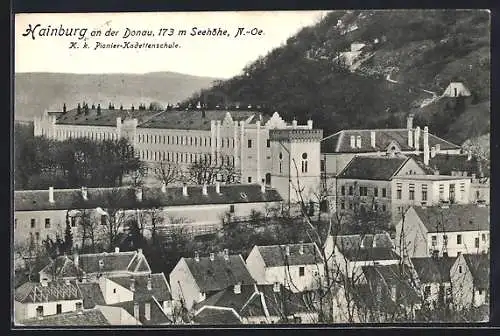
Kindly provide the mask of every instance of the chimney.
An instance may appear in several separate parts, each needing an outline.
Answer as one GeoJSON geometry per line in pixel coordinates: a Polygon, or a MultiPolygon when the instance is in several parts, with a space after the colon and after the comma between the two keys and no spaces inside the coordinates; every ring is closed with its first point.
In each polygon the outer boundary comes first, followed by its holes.
{"type": "Polygon", "coordinates": [[[234,294],[241,294],[241,283],[238,283],[234,285],[234,294]]]}
{"type": "Polygon", "coordinates": [[[301,242],[299,248],[299,254],[302,255],[304,254],[304,246],[301,242]]]}
{"type": "Polygon", "coordinates": [[[75,251],[73,255],[73,260],[75,267],[77,267],[78,269],[79,265],[79,255],[77,251],[75,251]]]}
{"type": "Polygon", "coordinates": [[[136,198],[136,199],[138,202],[142,202],[143,199],[142,188],[136,188],[135,192],[136,198]]]}
{"type": "Polygon", "coordinates": [[[472,177],[472,180],[476,180],[476,175],[474,172],[471,177],[472,177]]]}
{"type": "Polygon", "coordinates": [[[200,258],[199,260],[199,252],[197,251],[195,251],[195,257],[194,258],[196,262],[199,262],[200,258]]]}
{"type": "Polygon", "coordinates": [[[148,276],[147,283],[147,290],[150,291],[152,290],[152,281],[150,273],[148,276]]]}
{"type": "Polygon", "coordinates": [[[223,254],[224,258],[226,261],[229,260],[229,252],[227,248],[223,250],[223,254]]]}
{"type": "Polygon", "coordinates": [[[50,203],[54,203],[55,202],[54,199],[54,189],[53,187],[49,187],[49,201],[50,203]]]}
{"type": "Polygon", "coordinates": [[[313,122],[310,118],[307,122],[307,125],[309,129],[313,129],[313,122]]]}
{"type": "Polygon", "coordinates": [[[434,158],[436,154],[436,149],[433,145],[431,148],[430,155],[431,158],[434,158]]]}
{"type": "Polygon", "coordinates": [[[161,191],[162,193],[166,193],[166,183],[163,181],[162,180],[161,187],[161,191]]]}
{"type": "Polygon", "coordinates": [[[204,195],[208,195],[207,186],[205,182],[202,187],[202,194],[204,195]]]}
{"type": "Polygon", "coordinates": [[[285,247],[285,254],[286,256],[290,256],[290,247],[291,246],[287,245],[285,247]]]}
{"type": "Polygon", "coordinates": [[[188,196],[187,185],[185,184],[183,184],[182,190],[183,196],[187,197],[188,196]]]}
{"type": "Polygon", "coordinates": [[[135,290],[135,280],[132,276],[132,278],[130,278],[130,289],[133,293],[135,290]]]}
{"type": "Polygon", "coordinates": [[[84,200],[88,200],[88,195],[87,191],[88,191],[87,187],[83,186],[82,185],[81,190],[82,197],[84,200]]]}
{"type": "Polygon", "coordinates": [[[410,130],[413,128],[413,120],[414,116],[413,114],[409,114],[407,118],[407,129],[410,130]]]}
{"type": "Polygon", "coordinates": [[[274,282],[273,288],[273,292],[278,293],[280,292],[280,283],[278,282],[274,282]]]}
{"type": "Polygon", "coordinates": [[[140,248],[138,249],[137,250],[137,255],[138,257],[142,256],[143,252],[144,251],[140,248]]]}
{"type": "Polygon", "coordinates": [[[116,122],[117,126],[121,125],[122,122],[121,117],[117,117],[116,120],[116,122]]]}
{"type": "Polygon", "coordinates": [[[435,169],[434,171],[434,175],[440,175],[440,173],[438,169],[435,169]]]}
{"type": "Polygon", "coordinates": [[[414,138],[414,143],[415,151],[418,152],[420,148],[420,128],[418,125],[415,129],[414,138]]]}
{"type": "Polygon", "coordinates": [[[220,182],[217,181],[215,185],[216,187],[216,193],[220,194],[220,182]]]}
{"type": "Polygon", "coordinates": [[[115,253],[119,253],[120,252],[120,248],[119,247],[115,247],[115,253]]]}
{"type": "Polygon", "coordinates": [[[375,131],[371,131],[370,133],[371,139],[371,147],[374,148],[376,147],[376,133],[375,131]]]}
{"type": "Polygon", "coordinates": [[[214,253],[210,253],[209,257],[211,261],[214,261],[215,259],[215,254],[214,253]]]}
{"type": "Polygon", "coordinates": [[[356,140],[357,148],[361,148],[361,137],[359,134],[356,138],[356,140]]]}
{"type": "Polygon", "coordinates": [[[351,148],[355,148],[356,146],[356,140],[355,136],[351,135],[350,138],[350,146],[351,148]]]}
{"type": "Polygon", "coordinates": [[[429,127],[425,126],[423,132],[423,147],[424,145],[423,152],[424,164],[427,166],[429,163],[429,151],[428,132],[428,128],[429,127]]]}
{"type": "Polygon", "coordinates": [[[298,127],[297,126],[297,120],[294,118],[292,122],[293,129],[294,128],[298,127]]]}
{"type": "Polygon", "coordinates": [[[413,130],[410,128],[408,128],[408,146],[411,148],[413,148],[413,130]]]}

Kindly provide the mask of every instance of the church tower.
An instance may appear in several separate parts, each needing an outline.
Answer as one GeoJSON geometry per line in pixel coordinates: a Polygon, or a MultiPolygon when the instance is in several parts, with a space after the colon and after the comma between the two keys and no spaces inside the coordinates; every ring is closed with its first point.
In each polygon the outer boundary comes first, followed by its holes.
{"type": "Polygon", "coordinates": [[[313,195],[319,191],[321,174],[320,169],[320,144],[323,134],[322,129],[313,129],[311,120],[305,125],[298,126],[294,119],[292,126],[288,126],[284,129],[274,129],[269,131],[269,136],[271,144],[272,162],[271,186],[277,190],[283,198],[285,204],[292,207],[298,203],[301,198],[306,203],[314,199],[313,195]]]}

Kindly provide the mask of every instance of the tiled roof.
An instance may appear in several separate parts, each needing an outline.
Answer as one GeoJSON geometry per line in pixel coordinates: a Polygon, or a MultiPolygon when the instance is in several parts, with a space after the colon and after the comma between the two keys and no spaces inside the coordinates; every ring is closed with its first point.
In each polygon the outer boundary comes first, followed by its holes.
{"type": "Polygon", "coordinates": [[[31,282],[27,282],[16,289],[14,294],[16,302],[25,303],[47,302],[52,301],[77,300],[82,298],[79,288],[74,283],[56,282],[49,282],[47,286],[43,286],[39,283],[31,282]]]}
{"type": "Polygon", "coordinates": [[[175,129],[198,130],[211,130],[211,120],[223,120],[228,112],[231,114],[233,121],[237,121],[246,120],[259,113],[254,111],[234,110],[229,111],[225,110],[206,110],[204,119],[201,110],[172,110],[168,111],[165,111],[144,123],[139,127],[150,128],[175,129]]]}
{"type": "Polygon", "coordinates": [[[471,273],[472,273],[474,284],[477,288],[489,288],[490,276],[490,261],[489,254],[463,254],[463,256],[471,273]]]}
{"type": "MultiPolygon", "coordinates": [[[[361,153],[382,151],[386,151],[388,146],[393,142],[397,143],[399,147],[402,151],[413,151],[416,149],[408,146],[408,129],[368,129],[366,130],[343,130],[324,138],[321,143],[321,153],[361,153]],[[361,136],[361,148],[351,148],[350,136],[361,136]],[[371,147],[371,132],[375,131],[375,147],[371,147]]],[[[459,149],[460,147],[434,135],[429,133],[428,139],[429,149],[439,143],[442,150],[459,149]]],[[[423,130],[421,130],[420,137],[420,151],[423,151],[423,130]]]]}
{"type": "Polygon", "coordinates": [[[110,324],[106,318],[101,311],[96,309],[91,310],[85,310],[79,314],[76,312],[72,312],[60,314],[49,316],[45,316],[41,319],[36,318],[22,321],[23,326],[59,326],[63,327],[82,326],[105,326],[110,324]]]}
{"type": "Polygon", "coordinates": [[[413,258],[412,257],[411,262],[413,264],[414,268],[418,275],[419,279],[422,283],[439,283],[450,282],[450,270],[452,266],[456,261],[456,257],[445,257],[441,258],[423,257],[413,258]]]}
{"type": "Polygon", "coordinates": [[[266,267],[274,267],[287,265],[315,265],[323,262],[320,252],[314,243],[305,243],[301,244],[292,244],[288,245],[290,254],[286,256],[286,245],[256,246],[265,263],[266,267]],[[301,255],[300,250],[302,244],[303,252],[301,255]]]}
{"type": "Polygon", "coordinates": [[[230,255],[227,261],[222,254],[216,254],[213,261],[208,257],[200,257],[198,262],[193,258],[183,258],[188,266],[190,271],[198,286],[202,292],[208,292],[219,291],[231,287],[240,282],[242,284],[253,284],[255,281],[250,274],[241,255],[230,255]]]}
{"type": "Polygon", "coordinates": [[[387,232],[373,235],[372,234],[360,235],[340,235],[336,236],[336,245],[341,253],[350,261],[365,261],[388,260],[400,260],[399,256],[394,252],[392,240],[387,232]],[[372,245],[375,239],[375,246],[372,245]],[[361,242],[363,242],[363,247],[361,246],[361,242]]]}
{"type": "Polygon", "coordinates": [[[142,193],[143,201],[139,202],[136,198],[135,189],[126,187],[122,188],[88,188],[87,194],[88,200],[82,198],[80,189],[54,189],[54,203],[49,203],[49,190],[35,190],[15,191],[14,207],[16,211],[58,210],[77,209],[113,208],[118,207],[126,209],[137,208],[147,208],[153,205],[166,206],[177,206],[192,205],[271,202],[282,201],[282,198],[275,189],[266,188],[265,193],[262,193],[260,185],[234,184],[234,185],[220,185],[220,194],[216,194],[216,186],[207,186],[207,195],[202,195],[202,186],[187,186],[188,196],[183,196],[182,187],[167,187],[164,194],[159,187],[144,187],[142,193]]]}
{"type": "Polygon", "coordinates": [[[82,275],[82,271],[88,274],[95,273],[120,272],[138,272],[137,266],[143,263],[147,266],[147,271],[150,272],[149,266],[143,254],[139,255],[137,251],[132,251],[128,252],[121,252],[90,254],[83,254],[79,255],[79,263],[77,269],[74,263],[74,256],[61,256],[55,259],[55,261],[48,265],[42,270],[46,273],[51,273],[52,268],[63,261],[65,266],[63,268],[59,268],[56,272],[59,276],[68,277],[76,277],[82,275]],[[140,262],[134,264],[134,261],[138,261],[140,258],[140,262]],[[102,268],[100,265],[100,261],[102,261],[102,268]]]}
{"type": "Polygon", "coordinates": [[[400,169],[406,162],[409,158],[402,156],[397,156],[393,157],[387,156],[355,156],[339,174],[337,178],[373,180],[390,180],[400,169]]]}
{"type": "Polygon", "coordinates": [[[98,283],[77,283],[78,288],[79,288],[82,295],[83,301],[83,309],[89,309],[93,308],[97,305],[106,305],[105,300],[102,292],[100,287],[98,283]]]}
{"type": "Polygon", "coordinates": [[[490,206],[480,206],[472,204],[452,204],[447,208],[443,208],[439,206],[425,207],[413,207],[422,222],[429,232],[460,232],[465,231],[488,230],[490,229],[490,206]]]}
{"type": "Polygon", "coordinates": [[[59,115],[56,124],[76,125],[99,126],[111,126],[116,127],[116,120],[119,116],[122,120],[137,118],[139,123],[147,120],[159,112],[157,111],[141,110],[135,109],[134,111],[130,110],[124,110],[116,109],[110,110],[101,108],[101,115],[97,115],[97,109],[89,109],[88,115],[84,115],[83,108],[80,115],[77,114],[77,108],[69,110],[65,113],[59,115]]]}
{"type": "Polygon", "coordinates": [[[243,324],[239,317],[234,311],[235,310],[216,308],[206,307],[198,313],[194,318],[194,322],[198,324],[207,325],[236,325],[243,324]]]}
{"type": "MultiPolygon", "coordinates": [[[[171,320],[167,317],[160,306],[158,302],[151,298],[149,301],[138,302],[139,312],[139,321],[144,325],[154,325],[171,324],[171,320]],[[150,319],[146,319],[145,313],[146,307],[146,303],[150,303],[150,319]]],[[[126,311],[132,316],[134,316],[134,301],[127,301],[113,304],[111,306],[123,308],[126,311]]]]}
{"type": "MultiPolygon", "coordinates": [[[[466,172],[468,177],[474,174],[478,177],[490,177],[490,172],[487,163],[475,156],[468,160],[468,155],[437,154],[433,157],[430,157],[428,167],[435,170],[438,170],[441,175],[452,175],[452,172],[466,172]]],[[[415,159],[418,163],[423,164],[423,156],[412,154],[410,156],[415,159]]]]}
{"type": "Polygon", "coordinates": [[[135,289],[134,294],[134,301],[138,302],[149,301],[153,295],[158,301],[166,301],[172,299],[168,284],[166,279],[163,273],[156,273],[150,275],[151,281],[151,290],[147,290],[147,286],[149,275],[131,276],[126,276],[112,277],[108,279],[115,282],[121,286],[126,288],[130,288],[131,283],[131,279],[135,279],[134,285],[135,289]]]}

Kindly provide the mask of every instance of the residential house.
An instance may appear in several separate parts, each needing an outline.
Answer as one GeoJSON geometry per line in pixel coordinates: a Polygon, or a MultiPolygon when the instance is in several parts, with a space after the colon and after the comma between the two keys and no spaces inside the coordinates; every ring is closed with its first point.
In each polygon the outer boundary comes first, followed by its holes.
{"type": "Polygon", "coordinates": [[[489,254],[484,253],[478,254],[470,254],[462,253],[457,258],[450,270],[450,276],[452,289],[453,302],[457,310],[473,307],[480,307],[485,305],[489,305],[490,295],[490,259],[489,254]]]}
{"type": "Polygon", "coordinates": [[[27,282],[15,289],[14,296],[14,313],[16,322],[21,322],[33,318],[42,318],[45,316],[60,314],[77,311],[83,306],[82,296],[78,288],[74,282],[66,281],[61,282],[43,282],[41,283],[27,282]]]}
{"type": "Polygon", "coordinates": [[[280,283],[293,292],[300,292],[319,288],[324,275],[324,265],[322,255],[315,243],[301,243],[299,244],[260,246],[254,246],[246,260],[247,266],[250,273],[258,284],[269,284],[280,283]]]}
{"type": "Polygon", "coordinates": [[[424,207],[410,207],[406,212],[403,219],[396,226],[396,242],[398,250],[403,250],[406,257],[428,257],[434,254],[451,256],[455,257],[462,253],[471,254],[477,254],[489,251],[490,241],[489,229],[490,225],[490,211],[489,206],[469,204],[464,205],[454,204],[450,205],[444,204],[440,206],[424,207]]]}
{"type": "Polygon", "coordinates": [[[390,265],[400,263],[400,256],[396,253],[393,243],[389,234],[385,232],[377,234],[364,234],[328,236],[324,248],[330,271],[334,277],[345,276],[358,282],[363,282],[362,267],[372,265],[390,265]]]}
{"type": "MultiPolygon", "coordinates": [[[[195,306],[195,321],[200,321],[200,313],[203,321],[209,312],[225,312],[224,317],[231,312],[241,323],[248,324],[302,323],[312,323],[317,321],[318,315],[314,307],[307,305],[307,301],[303,299],[303,293],[294,293],[278,283],[271,285],[235,285],[234,287],[223,290],[213,295],[195,306]]],[[[214,324],[222,324],[226,321],[218,321],[214,324]]],[[[229,323],[234,322],[230,320],[229,323]]]]}
{"type": "Polygon", "coordinates": [[[212,253],[208,256],[202,257],[196,252],[194,257],[184,257],[180,259],[170,274],[170,283],[173,299],[179,302],[189,311],[192,309],[193,305],[204,300],[217,292],[233,286],[237,284],[251,284],[255,283],[241,255],[229,255],[229,251],[225,250],[221,253],[212,253]]]}
{"type": "Polygon", "coordinates": [[[93,232],[97,243],[106,243],[108,238],[107,233],[111,212],[118,212],[115,216],[119,220],[118,231],[123,233],[127,219],[136,218],[147,231],[151,229],[151,223],[142,223],[139,214],[153,208],[160,210],[159,215],[162,219],[162,226],[158,230],[179,227],[180,223],[188,231],[199,232],[214,231],[222,226],[221,218],[226,214],[244,219],[249,217],[253,210],[264,212],[270,208],[281,208],[282,199],[277,191],[263,185],[221,185],[217,181],[216,185],[172,187],[147,187],[136,189],[130,187],[116,188],[90,188],[54,190],[51,186],[48,190],[35,190],[15,191],[14,204],[15,209],[14,228],[14,242],[27,244],[31,241],[39,243],[47,237],[63,236],[67,220],[71,227],[75,243],[80,243],[82,232],[79,224],[87,213],[93,225],[93,232]]]}
{"type": "Polygon", "coordinates": [[[110,318],[99,309],[89,309],[91,310],[74,311],[60,314],[29,319],[22,322],[19,326],[34,327],[67,327],[65,328],[74,327],[94,327],[115,325],[107,319],[110,318]]]}
{"type": "Polygon", "coordinates": [[[453,98],[460,97],[467,97],[471,96],[471,92],[465,86],[462,82],[450,82],[450,83],[441,96],[446,97],[455,97],[453,98]]]}
{"type": "Polygon", "coordinates": [[[450,304],[452,300],[452,292],[450,275],[450,271],[457,258],[455,257],[442,257],[434,256],[432,257],[425,257],[411,258],[411,264],[415,271],[418,278],[418,283],[420,284],[421,294],[425,303],[428,304],[430,309],[435,309],[440,307],[444,307],[450,304]]]}

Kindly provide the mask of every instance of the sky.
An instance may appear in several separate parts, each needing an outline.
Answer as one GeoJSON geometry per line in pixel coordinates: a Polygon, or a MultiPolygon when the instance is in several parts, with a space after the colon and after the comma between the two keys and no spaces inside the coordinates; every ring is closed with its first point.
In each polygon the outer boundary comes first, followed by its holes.
{"type": "Polygon", "coordinates": [[[276,11],[274,12],[203,12],[173,13],[94,13],[76,14],[72,13],[28,14],[18,14],[15,18],[15,72],[109,73],[140,73],[169,71],[200,76],[223,78],[229,78],[240,73],[244,67],[260,56],[265,56],[268,52],[284,43],[302,28],[317,23],[328,11],[276,11]],[[228,36],[191,35],[194,27],[197,32],[215,28],[227,30],[228,36]],[[148,43],[175,46],[178,48],[148,49],[127,48],[137,44],[148,43]],[[126,36],[127,29],[134,31],[151,30],[154,36],[126,36]],[[73,36],[47,36],[46,32],[73,29],[73,36]],[[126,48],[101,48],[114,43],[126,48]],[[99,30],[102,36],[92,36],[91,30],[99,30]],[[116,36],[105,36],[108,30],[116,32],[116,36]],[[240,27],[246,34],[235,37],[240,27]],[[80,37],[81,29],[87,29],[84,36],[80,37]],[[187,35],[178,35],[181,30],[185,30],[187,35]],[[78,48],[69,48],[75,41],[78,48]],[[172,28],[174,34],[168,37],[172,28]],[[162,28],[165,36],[160,36],[162,28]]]}

